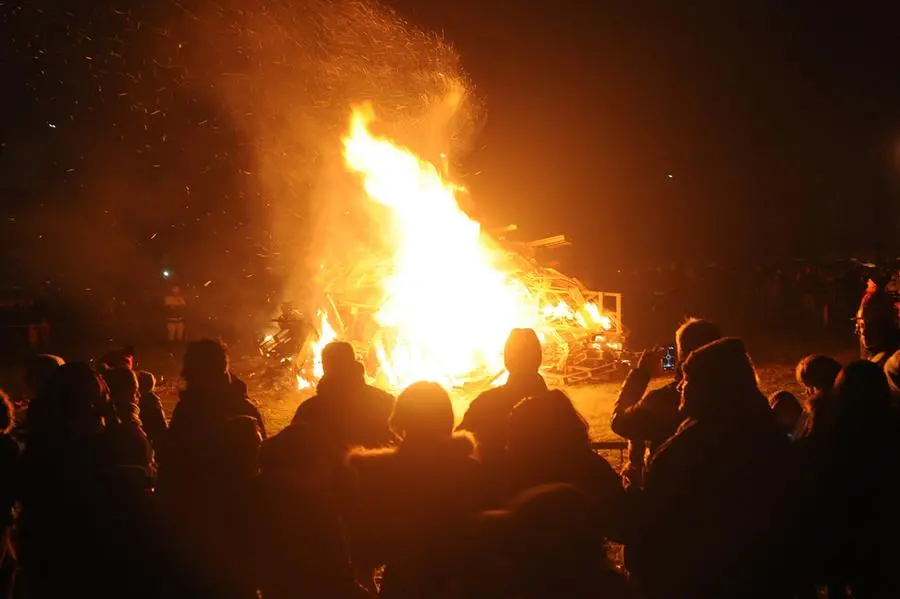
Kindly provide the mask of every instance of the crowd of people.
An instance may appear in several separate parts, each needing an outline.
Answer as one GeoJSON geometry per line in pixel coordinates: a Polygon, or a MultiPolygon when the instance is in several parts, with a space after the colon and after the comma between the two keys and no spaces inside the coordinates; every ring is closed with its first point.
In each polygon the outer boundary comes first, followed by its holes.
{"type": "Polygon", "coordinates": [[[154,390],[154,375],[136,369],[132,351],[112,353],[93,366],[43,354],[29,358],[25,368],[29,399],[22,423],[7,398],[0,405],[0,505],[3,516],[0,586],[3,596],[30,599],[65,597],[354,598],[645,599],[813,598],[824,587],[831,597],[900,597],[896,576],[899,490],[892,481],[899,459],[900,352],[880,364],[867,359],[843,365],[826,356],[811,356],[800,362],[796,373],[808,396],[763,396],[743,341],[727,337],[709,320],[689,319],[676,332],[677,365],[672,380],[657,387],[661,356],[648,350],[625,381],[613,411],[611,428],[630,442],[629,460],[620,473],[592,449],[588,423],[563,391],[550,389],[540,374],[541,344],[531,329],[512,330],[504,353],[508,382],[473,399],[458,425],[449,393],[435,382],[417,382],[395,397],[370,385],[351,345],[338,341],[325,346],[321,356],[324,373],[314,396],[301,403],[290,425],[271,436],[245,385],[231,372],[225,345],[210,339],[188,342],[181,369],[184,387],[169,420],[154,390]],[[624,547],[624,565],[610,560],[611,543],[624,547]]]}

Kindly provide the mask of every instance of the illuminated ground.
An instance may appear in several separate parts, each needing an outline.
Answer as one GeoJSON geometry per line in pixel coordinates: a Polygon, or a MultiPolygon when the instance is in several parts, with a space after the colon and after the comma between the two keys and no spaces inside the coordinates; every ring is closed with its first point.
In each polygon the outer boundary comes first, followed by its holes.
{"type": "MultiPolygon", "coordinates": [[[[267,384],[264,377],[258,374],[258,365],[238,362],[234,366],[235,371],[247,382],[251,398],[259,404],[270,434],[277,432],[289,423],[299,403],[309,396],[309,392],[301,394],[289,388],[285,389],[276,384],[267,384]]],[[[590,422],[595,440],[604,441],[619,439],[609,430],[609,419],[620,383],[605,383],[597,385],[566,388],[567,392],[578,409],[590,422]]],[[[771,364],[759,368],[762,389],[767,395],[778,390],[786,389],[796,393],[801,392],[793,378],[793,364],[771,364]]],[[[173,407],[177,397],[174,387],[166,386],[160,393],[168,410],[173,407]]],[[[458,418],[465,411],[469,398],[459,397],[454,399],[454,405],[458,418]]],[[[659,379],[656,384],[664,384],[665,379],[659,379]]]]}

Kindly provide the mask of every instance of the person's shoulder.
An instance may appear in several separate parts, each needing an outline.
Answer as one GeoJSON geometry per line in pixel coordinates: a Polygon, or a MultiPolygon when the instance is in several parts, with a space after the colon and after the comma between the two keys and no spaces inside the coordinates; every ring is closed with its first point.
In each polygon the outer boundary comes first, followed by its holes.
{"type": "Polygon", "coordinates": [[[373,385],[366,385],[367,392],[371,400],[376,401],[383,406],[389,406],[392,410],[395,400],[394,396],[388,392],[373,385]]]}
{"type": "Polygon", "coordinates": [[[680,402],[680,393],[677,387],[677,383],[673,381],[661,387],[648,391],[639,403],[645,407],[664,408],[671,409],[673,406],[677,409],[680,402]]]}
{"type": "Polygon", "coordinates": [[[698,426],[698,422],[693,420],[686,420],[678,429],[672,437],[662,444],[652,458],[652,464],[665,463],[671,460],[676,460],[684,451],[688,449],[702,437],[703,433],[702,427],[698,426]]]}

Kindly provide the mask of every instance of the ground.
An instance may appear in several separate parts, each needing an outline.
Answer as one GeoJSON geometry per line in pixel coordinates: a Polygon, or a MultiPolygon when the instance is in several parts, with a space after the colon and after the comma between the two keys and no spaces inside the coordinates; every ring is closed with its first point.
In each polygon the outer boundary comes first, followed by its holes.
{"type": "MultiPolygon", "coordinates": [[[[251,398],[258,403],[271,435],[288,425],[298,405],[312,394],[308,391],[299,393],[288,385],[281,386],[267,383],[266,377],[260,375],[260,364],[255,360],[237,360],[233,366],[234,371],[247,383],[251,398]]],[[[564,389],[577,408],[590,423],[592,436],[597,441],[612,441],[620,439],[609,428],[610,416],[621,382],[612,382],[595,385],[572,387],[564,389]]],[[[767,364],[757,367],[763,392],[767,395],[780,390],[787,390],[799,395],[801,390],[794,379],[795,361],[767,364]]],[[[171,382],[165,382],[159,392],[167,409],[171,410],[177,398],[177,386],[171,382]]],[[[458,419],[462,416],[471,398],[461,394],[454,397],[454,408],[458,419]]],[[[668,379],[661,378],[654,381],[655,386],[664,384],[668,379]]]]}

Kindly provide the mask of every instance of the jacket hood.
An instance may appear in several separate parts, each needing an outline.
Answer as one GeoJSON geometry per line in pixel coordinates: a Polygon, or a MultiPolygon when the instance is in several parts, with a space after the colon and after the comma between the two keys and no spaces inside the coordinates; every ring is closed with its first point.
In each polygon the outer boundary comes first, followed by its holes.
{"type": "Polygon", "coordinates": [[[428,459],[463,459],[472,457],[475,449],[475,442],[470,435],[463,433],[455,433],[450,437],[426,443],[417,442],[413,443],[401,441],[399,445],[391,447],[370,449],[366,448],[353,448],[348,454],[347,458],[348,464],[354,467],[364,467],[401,459],[418,457],[428,459]]]}

